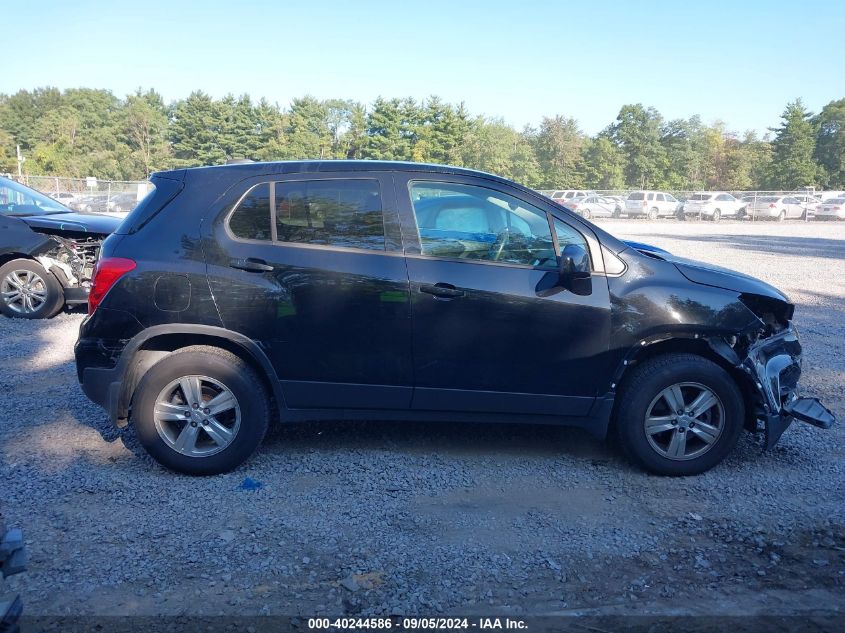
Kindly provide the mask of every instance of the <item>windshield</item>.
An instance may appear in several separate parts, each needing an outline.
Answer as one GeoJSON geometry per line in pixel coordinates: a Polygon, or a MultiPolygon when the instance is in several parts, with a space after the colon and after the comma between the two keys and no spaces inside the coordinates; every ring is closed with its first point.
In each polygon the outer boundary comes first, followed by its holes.
{"type": "Polygon", "coordinates": [[[58,201],[32,189],[6,178],[0,178],[0,214],[7,216],[24,216],[47,215],[62,213],[71,213],[69,209],[58,201]]]}

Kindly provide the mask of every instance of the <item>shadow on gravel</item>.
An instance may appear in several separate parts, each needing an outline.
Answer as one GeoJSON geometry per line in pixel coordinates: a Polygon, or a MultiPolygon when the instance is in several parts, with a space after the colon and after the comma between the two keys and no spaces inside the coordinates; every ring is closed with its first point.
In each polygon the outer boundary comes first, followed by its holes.
{"type": "Polygon", "coordinates": [[[757,236],[713,234],[705,235],[683,235],[662,233],[650,235],[649,237],[696,242],[706,242],[729,246],[746,251],[750,250],[773,255],[780,255],[801,256],[836,259],[845,259],[845,241],[836,239],[807,237],[757,236]]]}

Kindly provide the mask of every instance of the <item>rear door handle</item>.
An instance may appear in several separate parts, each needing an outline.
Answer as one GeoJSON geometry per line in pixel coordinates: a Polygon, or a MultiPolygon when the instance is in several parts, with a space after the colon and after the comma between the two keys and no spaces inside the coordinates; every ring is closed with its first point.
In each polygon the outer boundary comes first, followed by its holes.
{"type": "Polygon", "coordinates": [[[230,267],[250,272],[268,272],[274,269],[272,265],[267,264],[264,260],[256,258],[247,258],[245,259],[234,259],[230,261],[230,267]]]}
{"type": "Polygon", "coordinates": [[[445,283],[438,283],[433,285],[429,284],[420,285],[419,292],[430,294],[438,298],[449,299],[464,296],[465,292],[456,288],[453,285],[445,283]]]}

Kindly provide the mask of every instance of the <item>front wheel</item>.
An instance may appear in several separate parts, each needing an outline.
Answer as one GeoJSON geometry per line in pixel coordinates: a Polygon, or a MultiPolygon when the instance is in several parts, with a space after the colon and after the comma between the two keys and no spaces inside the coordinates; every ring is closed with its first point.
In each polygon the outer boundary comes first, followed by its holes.
{"type": "Polygon", "coordinates": [[[744,404],[740,391],[733,378],[720,366],[705,358],[690,354],[668,354],[649,359],[633,369],[633,374],[625,383],[618,397],[616,421],[618,436],[623,449],[631,459],[646,469],[657,474],[679,476],[699,474],[720,463],[736,444],[743,428],[744,404]]]}
{"type": "Polygon", "coordinates": [[[244,360],[226,350],[207,346],[192,346],[176,351],[164,358],[147,371],[134,394],[131,417],[140,443],[155,460],[171,470],[190,475],[211,475],[231,471],[246,461],[259,446],[267,430],[269,419],[268,395],[259,376],[244,360]]]}
{"type": "Polygon", "coordinates": [[[48,271],[38,262],[26,259],[14,259],[0,267],[0,311],[7,316],[30,319],[50,318],[59,312],[64,305],[64,293],[61,285],[52,273],[48,271]]]}

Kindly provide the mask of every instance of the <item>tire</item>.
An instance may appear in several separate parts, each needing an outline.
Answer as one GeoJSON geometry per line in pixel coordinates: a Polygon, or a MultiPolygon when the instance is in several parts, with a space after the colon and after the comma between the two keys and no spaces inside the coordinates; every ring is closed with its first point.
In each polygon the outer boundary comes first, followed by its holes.
{"type": "Polygon", "coordinates": [[[33,319],[49,318],[54,316],[64,307],[64,293],[61,285],[54,275],[37,262],[29,259],[14,259],[0,267],[0,312],[10,317],[33,319]]]}
{"type": "Polygon", "coordinates": [[[716,209],[713,214],[712,219],[713,223],[717,223],[720,221],[721,217],[721,211],[720,209],[716,209]]]}
{"type": "Polygon", "coordinates": [[[582,213],[582,217],[585,219],[590,220],[592,217],[591,211],[588,209],[584,209],[582,213]]]}
{"type": "MultiPolygon", "coordinates": [[[[270,417],[268,395],[259,376],[243,359],[223,349],[207,346],[191,346],[169,354],[147,371],[134,393],[131,411],[131,419],[139,442],[156,461],[170,470],[189,475],[213,475],[231,471],[247,461],[261,443],[267,431],[270,417]],[[200,406],[195,409],[180,381],[184,377],[200,377],[200,406]],[[225,389],[232,400],[221,400],[222,409],[216,415],[201,405],[211,402],[215,395],[223,395],[225,389]],[[178,445],[183,436],[187,438],[180,451],[178,445]]],[[[196,389],[196,383],[188,385],[190,392],[196,389]]]]}
{"type": "Polygon", "coordinates": [[[612,215],[613,219],[617,219],[621,218],[621,210],[617,208],[618,209],[615,209],[612,215]]]}
{"type": "Polygon", "coordinates": [[[659,211],[657,208],[654,208],[650,209],[647,215],[647,219],[651,220],[655,220],[658,219],[659,215],[659,211]]]}
{"type": "Polygon", "coordinates": [[[647,470],[660,475],[687,476],[705,472],[723,460],[735,446],[743,428],[745,406],[741,393],[733,378],[720,366],[705,358],[691,354],[667,354],[652,358],[635,367],[618,396],[615,424],[621,446],[630,459],[647,470]],[[707,390],[715,399],[714,404],[696,418],[669,413],[669,402],[661,394],[679,385],[686,407],[707,390]],[[657,417],[652,419],[655,427],[667,427],[661,431],[646,432],[648,414],[657,417]],[[683,457],[670,457],[667,453],[676,452],[682,443],[683,457]],[[702,437],[709,437],[711,441],[707,442],[702,437]]]}
{"type": "Polygon", "coordinates": [[[785,210],[781,210],[780,214],[778,215],[777,220],[779,222],[783,222],[786,218],[786,212],[785,210]]]}

